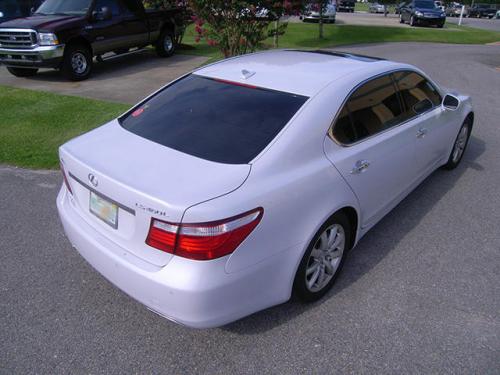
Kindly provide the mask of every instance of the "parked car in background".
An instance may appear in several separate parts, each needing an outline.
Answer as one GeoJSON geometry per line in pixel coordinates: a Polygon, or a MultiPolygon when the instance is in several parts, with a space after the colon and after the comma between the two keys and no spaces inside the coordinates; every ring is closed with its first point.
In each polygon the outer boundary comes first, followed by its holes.
{"type": "Polygon", "coordinates": [[[183,28],[182,8],[175,8],[168,10],[145,10],[140,0],[46,0],[32,16],[6,22],[0,25],[0,62],[7,66],[9,72],[18,77],[25,77],[35,75],[39,68],[51,68],[60,69],[67,78],[75,81],[87,79],[92,71],[93,59],[111,51],[120,54],[127,52],[132,48],[140,48],[151,44],[155,46],[158,56],[167,57],[175,52],[175,40],[183,28]]]}
{"type": "Polygon", "coordinates": [[[405,6],[406,2],[401,2],[395,6],[394,11],[395,14],[400,14],[401,12],[401,8],[405,6]]]}
{"type": "Polygon", "coordinates": [[[384,13],[385,11],[385,6],[376,2],[369,4],[369,13],[384,13]]]}
{"type": "Polygon", "coordinates": [[[42,0],[0,0],[0,23],[8,21],[14,19],[22,17],[26,17],[30,15],[32,11],[39,7],[43,2],[42,0]]]}
{"type": "Polygon", "coordinates": [[[500,11],[499,9],[496,13],[495,17],[496,19],[500,19],[500,11]]]}
{"type": "Polygon", "coordinates": [[[470,17],[483,18],[481,17],[493,18],[496,14],[497,11],[495,7],[494,7],[490,4],[474,4],[474,5],[470,7],[469,13],[469,17],[470,17]]]}
{"type": "Polygon", "coordinates": [[[444,2],[440,1],[434,1],[435,7],[441,9],[443,11],[445,11],[445,6],[444,2]]]}
{"type": "Polygon", "coordinates": [[[400,23],[408,23],[412,26],[423,25],[437,26],[439,28],[443,28],[446,18],[446,14],[439,8],[435,7],[434,1],[428,0],[412,0],[403,7],[401,8],[400,19],[400,23]]]}
{"type": "Polygon", "coordinates": [[[349,12],[353,13],[355,9],[355,5],[356,1],[354,0],[340,0],[337,2],[338,6],[338,11],[341,12],[349,12]]]}
{"type": "MultiPolygon", "coordinates": [[[[450,3],[448,7],[445,10],[446,16],[455,17],[459,17],[462,11],[462,4],[458,3],[450,3]]],[[[468,6],[464,7],[463,17],[467,17],[468,15],[468,6]]]]}
{"type": "MultiPolygon", "coordinates": [[[[329,2],[326,7],[326,9],[322,16],[323,18],[323,22],[330,23],[335,23],[336,17],[336,11],[337,11],[335,2],[329,2]]],[[[313,6],[308,6],[302,17],[303,22],[319,22],[320,16],[320,12],[313,6]]]]}
{"type": "Polygon", "coordinates": [[[100,273],[119,288],[165,318],[196,328],[217,327],[290,299],[292,295],[305,302],[317,301],[331,289],[350,251],[367,232],[439,166],[451,170],[459,165],[471,134],[474,116],[469,96],[446,92],[420,70],[410,65],[339,52],[283,50],[251,54],[208,65],[169,84],[114,121],[67,142],[59,148],[63,183],[57,199],[57,208],[67,237],[76,250],[100,273]]]}

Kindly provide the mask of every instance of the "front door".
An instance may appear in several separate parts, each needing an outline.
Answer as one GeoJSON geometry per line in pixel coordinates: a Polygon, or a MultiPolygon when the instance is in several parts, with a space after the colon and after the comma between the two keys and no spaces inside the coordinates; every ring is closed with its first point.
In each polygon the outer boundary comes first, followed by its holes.
{"type": "Polygon", "coordinates": [[[455,138],[450,132],[457,128],[448,123],[453,120],[448,112],[443,110],[441,105],[442,99],[439,93],[432,83],[418,73],[411,71],[402,71],[394,73],[394,78],[404,103],[405,109],[405,117],[415,124],[417,172],[418,176],[423,176],[434,170],[447,154],[450,146],[450,140],[455,138]]]}
{"type": "Polygon", "coordinates": [[[415,179],[415,132],[414,125],[407,123],[401,123],[402,105],[394,84],[389,74],[367,82],[354,91],[346,103],[329,134],[340,146],[324,147],[328,157],[354,191],[360,203],[362,227],[366,227],[376,222],[392,208],[405,194],[415,179]]]}

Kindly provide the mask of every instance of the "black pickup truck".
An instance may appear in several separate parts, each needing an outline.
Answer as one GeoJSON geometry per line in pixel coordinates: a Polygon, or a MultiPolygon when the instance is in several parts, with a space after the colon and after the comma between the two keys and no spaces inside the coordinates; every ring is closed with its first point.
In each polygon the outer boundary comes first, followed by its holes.
{"type": "Polygon", "coordinates": [[[59,69],[69,79],[77,81],[86,79],[90,76],[94,57],[100,58],[106,52],[124,53],[135,47],[141,48],[151,44],[155,46],[157,54],[161,57],[168,57],[174,53],[178,36],[184,31],[184,9],[154,10],[145,9],[141,0],[47,0],[29,17],[17,19],[0,24],[0,62],[7,66],[8,71],[16,76],[25,77],[35,75],[39,68],[52,68],[59,69]]]}

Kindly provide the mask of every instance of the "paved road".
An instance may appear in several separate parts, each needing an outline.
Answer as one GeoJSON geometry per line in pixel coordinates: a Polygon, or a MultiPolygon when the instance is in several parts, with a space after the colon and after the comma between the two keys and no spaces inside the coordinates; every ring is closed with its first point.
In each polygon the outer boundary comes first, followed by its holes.
{"type": "Polygon", "coordinates": [[[0,166],[0,374],[127,373],[224,374],[367,373],[465,373],[498,374],[500,353],[500,191],[500,134],[498,130],[500,115],[500,71],[500,46],[457,46],[405,43],[398,46],[383,44],[357,47],[348,50],[411,62],[425,69],[440,82],[472,94],[477,109],[477,119],[471,143],[461,166],[452,172],[437,171],[372,230],[351,253],[334,289],[323,301],[308,306],[292,302],[256,314],[226,327],[210,330],[192,330],[167,321],[144,308],[113,287],[90,267],[72,248],[64,236],[56,214],[54,201],[61,179],[57,172],[32,172],[0,166]]]}
{"type": "Polygon", "coordinates": [[[200,56],[176,55],[167,59],[161,59],[155,56],[154,52],[149,49],[126,56],[120,56],[104,62],[95,64],[93,74],[90,79],[80,82],[69,82],[56,71],[51,69],[41,70],[35,77],[25,78],[15,77],[8,73],[4,66],[0,66],[0,85],[5,85],[37,90],[41,90],[70,95],[84,96],[99,99],[134,104],[172,80],[192,70],[203,64],[208,59],[200,56]]]}
{"type": "MultiPolygon", "coordinates": [[[[462,25],[465,26],[495,31],[500,31],[500,19],[491,19],[483,18],[479,19],[475,18],[463,18],[462,25]]],[[[447,22],[458,24],[458,18],[452,17],[447,17],[447,22]]]]}

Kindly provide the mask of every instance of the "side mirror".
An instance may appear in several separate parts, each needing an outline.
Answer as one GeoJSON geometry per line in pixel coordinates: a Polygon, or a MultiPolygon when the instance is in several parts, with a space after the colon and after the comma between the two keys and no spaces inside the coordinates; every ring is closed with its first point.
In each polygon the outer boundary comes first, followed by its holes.
{"type": "Polygon", "coordinates": [[[442,105],[445,109],[454,111],[454,110],[458,109],[458,108],[460,104],[460,100],[456,97],[450,94],[446,94],[444,98],[442,104],[442,105]]]}
{"type": "Polygon", "coordinates": [[[426,98],[427,99],[422,100],[414,105],[413,107],[413,111],[417,114],[421,114],[426,112],[431,109],[432,109],[433,105],[431,101],[430,100],[426,98]]]}
{"type": "Polygon", "coordinates": [[[100,11],[95,10],[95,11],[92,12],[92,19],[98,21],[104,21],[112,19],[112,12],[110,8],[108,7],[102,7],[100,11]]]}

